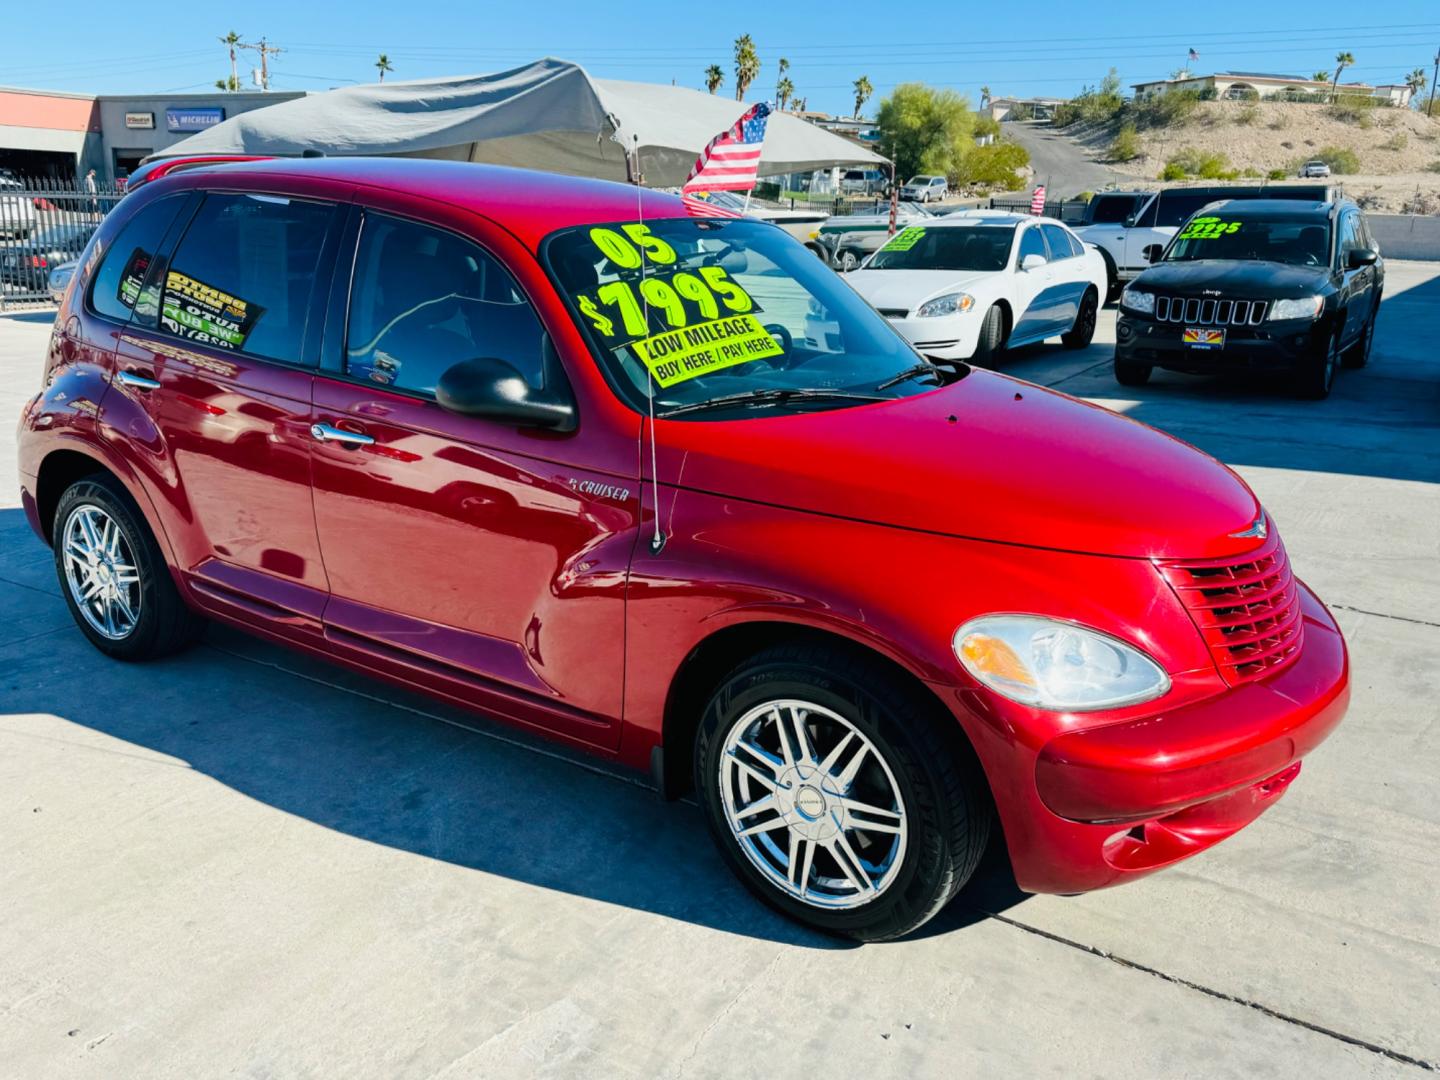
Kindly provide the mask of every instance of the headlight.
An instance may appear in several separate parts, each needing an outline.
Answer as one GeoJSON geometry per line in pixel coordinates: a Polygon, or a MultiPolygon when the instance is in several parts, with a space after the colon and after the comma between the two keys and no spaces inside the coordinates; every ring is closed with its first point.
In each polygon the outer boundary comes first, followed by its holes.
{"type": "Polygon", "coordinates": [[[1126,309],[1139,314],[1152,315],[1155,307],[1155,294],[1132,287],[1126,287],[1123,291],[1121,297],[1121,306],[1126,309]]]}
{"type": "Polygon", "coordinates": [[[50,285],[56,288],[62,288],[68,283],[73,273],[73,270],[56,270],[50,276],[49,281],[50,285]]]}
{"type": "Polygon", "coordinates": [[[921,305],[915,313],[917,317],[929,317],[951,315],[967,312],[974,307],[974,299],[971,295],[962,292],[940,296],[921,305]]]}
{"type": "Polygon", "coordinates": [[[1151,700],[1167,693],[1171,684],[1166,672],[1147,655],[1115,638],[1075,624],[1032,615],[990,615],[973,619],[956,630],[952,646],[963,667],[982,684],[1014,702],[1057,711],[1093,711],[1151,700]]]}
{"type": "Polygon", "coordinates": [[[1268,318],[1273,321],[1292,319],[1316,319],[1324,309],[1324,296],[1314,296],[1297,299],[1282,299],[1274,302],[1268,318]]]}

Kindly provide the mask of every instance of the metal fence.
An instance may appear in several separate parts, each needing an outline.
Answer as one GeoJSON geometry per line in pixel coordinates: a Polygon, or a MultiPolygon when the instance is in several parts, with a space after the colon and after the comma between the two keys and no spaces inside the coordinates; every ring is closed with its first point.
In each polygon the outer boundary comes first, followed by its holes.
{"type": "Polygon", "coordinates": [[[52,301],[49,282],[53,271],[77,259],[105,216],[125,194],[122,188],[97,181],[91,186],[85,178],[21,177],[0,170],[0,311],[8,306],[52,301]]]}
{"type": "MultiPolygon", "coordinates": [[[[1085,200],[1069,199],[1057,201],[1046,201],[1044,208],[1044,215],[1072,224],[1083,222],[1087,204],[1085,200]]],[[[989,208],[1025,214],[1031,214],[1031,195],[1024,195],[991,197],[989,208]]]]}

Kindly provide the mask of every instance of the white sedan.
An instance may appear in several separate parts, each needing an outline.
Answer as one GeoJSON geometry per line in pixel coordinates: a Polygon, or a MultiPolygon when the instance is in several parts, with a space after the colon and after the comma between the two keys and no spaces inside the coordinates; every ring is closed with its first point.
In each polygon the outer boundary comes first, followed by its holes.
{"type": "MultiPolygon", "coordinates": [[[[1103,257],[1057,220],[996,211],[961,211],[905,228],[871,256],[845,280],[924,355],[939,360],[973,360],[982,365],[993,361],[1006,349],[1060,337],[1068,348],[1083,348],[1090,343],[1108,279],[1103,257]]],[[[806,331],[822,342],[827,328],[817,324],[806,331]]]]}

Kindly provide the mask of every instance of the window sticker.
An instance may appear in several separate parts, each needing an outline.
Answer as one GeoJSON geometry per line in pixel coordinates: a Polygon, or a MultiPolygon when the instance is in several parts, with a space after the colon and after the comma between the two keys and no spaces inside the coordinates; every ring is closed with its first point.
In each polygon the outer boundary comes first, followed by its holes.
{"type": "Polygon", "coordinates": [[[1195,239],[1212,239],[1237,232],[1241,227],[1241,221],[1225,221],[1217,217],[1208,216],[1194,218],[1180,234],[1178,239],[1182,240],[1195,239]]]}
{"type": "Polygon", "coordinates": [[[620,225],[618,230],[606,227],[592,228],[589,233],[590,238],[602,255],[618,267],[626,269],[638,269],[645,260],[656,264],[669,265],[676,261],[676,253],[670,245],[660,238],[653,235],[648,227],[642,223],[620,225]]]}
{"type": "Polygon", "coordinates": [[[698,323],[692,326],[663,332],[632,343],[634,349],[660,387],[664,388],[749,361],[782,355],[784,350],[753,314],[741,314],[698,323]]]}
{"type": "Polygon", "coordinates": [[[217,289],[172,269],[168,272],[161,321],[166,330],[184,339],[228,349],[242,348],[265,308],[217,289]]]}
{"type": "Polygon", "coordinates": [[[925,227],[910,227],[891,238],[880,250],[887,251],[909,251],[925,234],[925,227]]]}
{"type": "Polygon", "coordinates": [[[152,254],[137,246],[125,265],[117,289],[117,300],[127,308],[134,308],[150,266],[152,254]]]}
{"type": "Polygon", "coordinates": [[[576,305],[610,349],[616,349],[662,330],[684,328],[694,323],[712,321],[731,315],[752,313],[762,310],[752,297],[720,267],[711,265],[685,271],[613,281],[599,287],[594,294],[577,294],[576,305]]]}

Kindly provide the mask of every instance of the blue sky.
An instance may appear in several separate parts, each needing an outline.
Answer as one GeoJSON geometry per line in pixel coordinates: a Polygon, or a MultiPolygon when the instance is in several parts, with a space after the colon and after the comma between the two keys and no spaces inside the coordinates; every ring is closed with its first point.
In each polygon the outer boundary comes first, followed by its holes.
{"type": "Polygon", "coordinates": [[[397,79],[497,71],[549,54],[576,60],[599,76],[700,86],[704,67],[718,61],[728,74],[725,93],[733,95],[732,40],[748,31],[759,47],[763,67],[757,85],[772,94],[778,57],[790,59],[790,77],[812,109],[849,113],[851,81],[864,73],[876,87],[876,101],[898,82],[917,80],[952,87],[977,99],[982,84],[998,95],[1069,96],[1116,66],[1126,84],[1162,76],[1183,65],[1190,46],[1202,55],[1194,71],[1237,70],[1307,74],[1331,64],[1336,50],[1347,47],[1358,60],[1345,79],[1395,83],[1417,65],[1429,69],[1440,43],[1440,5],[1433,0],[1394,0],[1386,5],[1317,0],[1246,3],[1065,4],[1041,0],[977,6],[919,1],[903,14],[886,15],[892,4],[587,2],[396,3],[391,0],[354,0],[343,5],[264,1],[227,5],[125,5],[73,0],[47,9],[24,3],[4,21],[7,32],[0,39],[0,85],[92,92],[204,90],[228,72],[228,59],[217,38],[232,28],[250,41],[264,35],[287,50],[272,62],[272,88],[315,90],[375,79],[375,55],[388,52],[397,79]]]}

